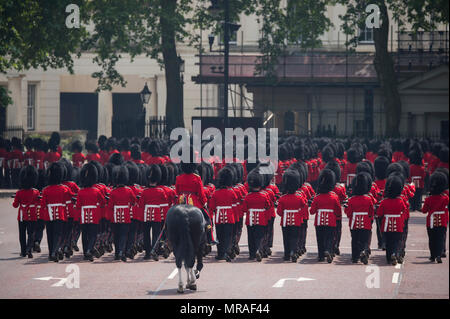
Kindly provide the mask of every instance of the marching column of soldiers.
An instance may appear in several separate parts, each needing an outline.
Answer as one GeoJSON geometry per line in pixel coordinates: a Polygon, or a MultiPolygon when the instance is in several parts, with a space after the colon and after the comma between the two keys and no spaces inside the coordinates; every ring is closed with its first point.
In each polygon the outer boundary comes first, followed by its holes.
{"type": "Polygon", "coordinates": [[[170,256],[170,245],[166,238],[165,220],[170,207],[182,203],[196,206],[201,210],[206,221],[207,243],[204,254],[211,253],[211,246],[217,245],[216,259],[230,262],[240,254],[239,245],[244,224],[247,228],[249,259],[259,262],[272,255],[274,220],[279,216],[283,239],[284,260],[295,262],[307,252],[306,245],[308,220],[313,217],[317,243],[318,261],[332,263],[335,256],[340,254],[343,214],[348,218],[348,227],[351,234],[351,262],[369,263],[373,231],[379,248],[386,252],[386,263],[394,265],[404,262],[410,211],[421,211],[426,217],[431,262],[441,263],[446,254],[449,197],[448,144],[438,141],[405,139],[371,140],[287,137],[279,139],[278,164],[265,161],[251,163],[245,158],[219,159],[214,157],[199,159],[199,154],[193,154],[198,163],[185,163],[169,157],[170,141],[133,138],[119,140],[102,136],[98,140],[85,142],[86,155],[82,153],[83,145],[78,141],[71,144],[72,160],[62,157],[59,133],[53,133],[49,141],[28,138],[24,140],[25,153],[20,139],[0,140],[0,184],[6,188],[18,188],[13,204],[18,210],[20,253],[23,257],[33,258],[33,253],[39,253],[44,231],[47,237],[49,260],[56,262],[72,256],[77,250],[80,236],[85,260],[93,261],[105,254],[114,252],[115,260],[127,261],[144,252],[143,258],[156,260],[170,256]],[[271,175],[261,169],[271,164],[275,167],[271,175]]]}

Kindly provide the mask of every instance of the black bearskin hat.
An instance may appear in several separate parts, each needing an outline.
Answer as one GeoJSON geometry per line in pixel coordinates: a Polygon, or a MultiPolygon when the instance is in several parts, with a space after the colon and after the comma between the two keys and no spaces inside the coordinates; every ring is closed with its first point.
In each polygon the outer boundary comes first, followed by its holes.
{"type": "Polygon", "coordinates": [[[122,155],[123,154],[118,153],[114,153],[110,156],[109,161],[109,162],[119,166],[123,164],[124,163],[124,159],[122,155]]]}
{"type": "Polygon", "coordinates": [[[131,157],[132,159],[136,160],[140,160],[141,158],[141,150],[139,145],[137,144],[133,144],[130,149],[131,157]]]}
{"type": "Polygon", "coordinates": [[[197,164],[195,163],[186,163],[182,162],[181,165],[181,171],[182,169],[183,173],[190,174],[196,172],[197,164]]]}
{"type": "Polygon", "coordinates": [[[153,164],[149,166],[146,173],[147,179],[148,184],[159,184],[161,180],[161,174],[162,176],[161,169],[157,164],[153,164]]]}
{"type": "Polygon", "coordinates": [[[353,180],[352,181],[352,194],[355,195],[363,195],[368,194],[371,188],[372,181],[371,181],[369,176],[366,172],[362,172],[358,174],[357,174],[353,180]]]}
{"type": "Polygon", "coordinates": [[[95,143],[88,141],[86,141],[85,146],[85,147],[87,151],[96,154],[94,153],[98,153],[99,149],[97,145],[95,143]]]}
{"type": "Polygon", "coordinates": [[[397,163],[401,165],[403,169],[405,178],[408,179],[410,176],[410,168],[408,163],[402,160],[397,162],[397,163]]]}
{"type": "Polygon", "coordinates": [[[60,134],[57,132],[52,132],[51,136],[49,140],[49,145],[52,144],[52,145],[56,145],[56,146],[60,144],[60,139],[61,141],[60,134]]]}
{"type": "Polygon", "coordinates": [[[445,175],[447,180],[446,189],[450,188],[449,187],[449,181],[450,183],[449,176],[449,170],[445,168],[441,167],[437,167],[439,168],[436,168],[435,172],[439,172],[444,174],[445,175]]]}
{"type": "Polygon", "coordinates": [[[261,175],[256,168],[255,170],[250,171],[247,177],[247,182],[249,187],[253,189],[261,188],[263,183],[263,180],[261,175]]]}
{"type": "Polygon", "coordinates": [[[72,179],[73,173],[73,168],[72,164],[69,160],[65,158],[62,158],[58,161],[63,165],[64,169],[64,172],[62,181],[69,181],[72,179]]]}
{"type": "Polygon", "coordinates": [[[398,173],[402,174],[404,178],[406,178],[404,174],[405,174],[405,172],[401,164],[400,164],[396,162],[394,163],[389,164],[386,171],[386,175],[388,176],[395,172],[398,173]]]}
{"type": "Polygon", "coordinates": [[[356,171],[357,174],[361,172],[367,172],[370,176],[373,181],[375,177],[373,164],[369,161],[362,161],[357,164],[356,171]]]}
{"type": "Polygon", "coordinates": [[[80,174],[80,183],[83,188],[90,187],[98,183],[98,171],[96,166],[91,162],[92,163],[85,164],[82,168],[80,174]]]}
{"type": "Polygon", "coordinates": [[[439,152],[439,156],[438,156],[440,161],[444,163],[449,163],[449,148],[447,147],[443,147],[439,152]]]}
{"type": "MultiPolygon", "coordinates": [[[[91,163],[97,168],[98,176],[98,180],[99,182],[104,180],[103,175],[104,175],[104,171],[102,165],[97,161],[93,161],[89,162],[91,163]]],[[[112,171],[111,169],[111,173],[112,175],[112,171]]]]}
{"type": "Polygon", "coordinates": [[[57,185],[61,183],[63,179],[64,175],[64,167],[62,163],[58,162],[55,162],[51,164],[47,170],[47,184],[50,185],[57,185]]]}
{"type": "Polygon", "coordinates": [[[329,169],[325,169],[320,172],[320,174],[318,180],[318,193],[322,194],[327,193],[333,190],[335,186],[336,182],[336,180],[335,175],[333,171],[329,169]]]}
{"type": "Polygon", "coordinates": [[[122,138],[120,141],[119,147],[120,151],[128,151],[130,147],[130,143],[128,138],[122,138]]]}
{"type": "Polygon", "coordinates": [[[291,168],[289,168],[285,170],[282,179],[283,188],[287,193],[292,194],[294,193],[300,188],[301,184],[300,175],[298,170],[291,168]]]}
{"type": "Polygon", "coordinates": [[[168,170],[166,165],[162,164],[158,164],[159,168],[160,166],[161,174],[161,179],[159,183],[158,181],[158,185],[167,185],[168,181],[168,170]]]}
{"type": "Polygon", "coordinates": [[[404,185],[402,180],[400,176],[390,175],[392,176],[389,176],[386,182],[384,196],[391,199],[396,198],[401,195],[404,185]]]}
{"type": "Polygon", "coordinates": [[[221,169],[218,173],[218,187],[223,188],[229,187],[233,185],[234,183],[235,177],[235,173],[231,166],[225,166],[225,167],[221,169]]]}
{"type": "Polygon", "coordinates": [[[12,148],[13,148],[17,149],[22,150],[23,148],[22,144],[21,139],[17,138],[18,137],[13,137],[11,140],[11,144],[12,148]]]}
{"type": "Polygon", "coordinates": [[[110,137],[106,142],[106,148],[109,150],[113,150],[117,148],[117,141],[114,137],[110,137]]]}
{"type": "Polygon", "coordinates": [[[362,154],[358,150],[354,148],[350,148],[347,152],[347,158],[350,163],[357,163],[361,161],[362,159],[362,154]]]}
{"type": "Polygon", "coordinates": [[[379,156],[375,159],[374,164],[375,177],[381,181],[387,177],[387,168],[389,165],[389,159],[383,156],[379,156]]]}
{"type": "Polygon", "coordinates": [[[140,172],[138,167],[135,163],[131,161],[127,161],[125,164],[128,170],[128,172],[129,176],[127,185],[130,186],[139,183],[140,176],[139,175],[140,172]]]}
{"type": "Polygon", "coordinates": [[[29,165],[27,165],[20,170],[19,178],[20,184],[20,188],[23,189],[30,189],[35,188],[38,182],[38,173],[37,169],[33,166],[29,165]]]}
{"type": "Polygon", "coordinates": [[[281,144],[278,149],[278,156],[280,161],[285,161],[289,159],[289,152],[287,146],[285,144],[281,144]]]}
{"type": "Polygon", "coordinates": [[[333,160],[329,162],[328,162],[325,168],[328,169],[332,170],[335,175],[335,178],[336,182],[339,182],[341,177],[341,168],[339,164],[335,161],[333,160]]]}
{"type": "Polygon", "coordinates": [[[98,146],[101,150],[108,150],[107,140],[108,140],[106,136],[102,135],[98,138],[97,142],[98,146]]]}
{"type": "Polygon", "coordinates": [[[335,152],[333,148],[329,143],[328,145],[323,148],[322,153],[322,157],[323,161],[327,163],[331,161],[335,158],[335,152]]]}
{"type": "Polygon", "coordinates": [[[74,152],[81,152],[83,148],[81,142],[77,140],[78,141],[74,141],[71,145],[71,151],[74,152]]]}
{"type": "Polygon", "coordinates": [[[443,173],[439,172],[435,172],[431,175],[430,180],[430,194],[433,195],[438,195],[448,188],[448,183],[447,178],[443,173]]]}
{"type": "Polygon", "coordinates": [[[408,157],[410,161],[410,164],[415,165],[422,165],[422,161],[423,155],[421,151],[417,149],[413,149],[408,153],[408,157]]]}
{"type": "Polygon", "coordinates": [[[389,149],[385,148],[380,148],[377,153],[379,157],[383,157],[387,158],[389,163],[393,162],[392,161],[392,153],[389,149]]]}
{"type": "Polygon", "coordinates": [[[24,143],[25,147],[29,150],[33,149],[34,145],[33,144],[33,139],[31,137],[27,137],[24,141],[24,143]]]}
{"type": "Polygon", "coordinates": [[[119,165],[121,166],[116,166],[114,167],[112,172],[113,180],[114,185],[118,186],[119,185],[126,185],[128,184],[129,176],[128,168],[124,165],[119,165]]]}

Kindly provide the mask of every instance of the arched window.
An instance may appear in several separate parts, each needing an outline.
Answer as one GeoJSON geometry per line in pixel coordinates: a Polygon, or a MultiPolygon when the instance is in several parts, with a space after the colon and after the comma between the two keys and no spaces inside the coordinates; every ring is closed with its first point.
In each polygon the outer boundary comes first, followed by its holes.
{"type": "Polygon", "coordinates": [[[284,113],[284,130],[287,131],[295,131],[295,116],[294,112],[290,111],[284,113]]]}

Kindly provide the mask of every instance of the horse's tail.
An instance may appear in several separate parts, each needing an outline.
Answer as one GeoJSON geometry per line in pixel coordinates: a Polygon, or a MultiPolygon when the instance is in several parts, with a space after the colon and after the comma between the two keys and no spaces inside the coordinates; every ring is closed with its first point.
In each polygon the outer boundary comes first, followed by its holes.
{"type": "MultiPolygon", "coordinates": [[[[187,208],[181,207],[174,207],[176,214],[177,218],[173,219],[170,228],[170,237],[169,239],[173,245],[173,249],[176,261],[177,268],[181,268],[183,260],[188,266],[190,264],[190,260],[193,259],[194,254],[194,250],[191,236],[190,232],[191,230],[190,228],[189,217],[185,210],[187,208]]],[[[175,217],[175,214],[172,216],[175,217]]]]}

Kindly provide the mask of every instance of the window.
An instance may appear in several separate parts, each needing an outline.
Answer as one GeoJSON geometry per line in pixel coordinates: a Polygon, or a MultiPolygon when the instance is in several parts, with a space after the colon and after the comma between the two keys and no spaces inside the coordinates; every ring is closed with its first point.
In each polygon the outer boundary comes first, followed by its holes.
{"type": "Polygon", "coordinates": [[[374,41],[373,32],[373,28],[369,28],[365,27],[364,28],[360,28],[359,32],[359,36],[358,41],[360,43],[372,44],[374,41]]]}
{"type": "Polygon", "coordinates": [[[27,110],[27,130],[35,130],[35,123],[36,103],[36,84],[28,84],[28,89],[27,110]]]}

